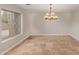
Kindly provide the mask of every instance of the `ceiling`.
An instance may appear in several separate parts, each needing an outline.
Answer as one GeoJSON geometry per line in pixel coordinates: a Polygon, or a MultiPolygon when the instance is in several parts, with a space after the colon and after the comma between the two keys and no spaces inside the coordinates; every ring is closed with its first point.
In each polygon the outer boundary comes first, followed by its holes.
{"type": "MultiPolygon", "coordinates": [[[[78,9],[79,8],[79,4],[55,4],[51,7],[54,7],[53,9],[55,10],[53,11],[60,12],[70,12],[78,9]]],[[[40,11],[47,12],[49,9],[49,4],[33,4],[29,5],[23,4],[18,4],[18,7],[19,5],[22,9],[23,8],[27,10],[34,11],[40,11]]]]}

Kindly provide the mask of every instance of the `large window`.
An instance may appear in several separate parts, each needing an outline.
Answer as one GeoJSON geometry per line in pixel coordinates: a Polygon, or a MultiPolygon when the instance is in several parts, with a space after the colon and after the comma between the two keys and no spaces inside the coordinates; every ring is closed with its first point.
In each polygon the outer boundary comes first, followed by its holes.
{"type": "Polygon", "coordinates": [[[0,11],[0,38],[2,39],[6,39],[12,37],[21,33],[21,15],[22,14],[11,11],[3,9],[0,11]]]}

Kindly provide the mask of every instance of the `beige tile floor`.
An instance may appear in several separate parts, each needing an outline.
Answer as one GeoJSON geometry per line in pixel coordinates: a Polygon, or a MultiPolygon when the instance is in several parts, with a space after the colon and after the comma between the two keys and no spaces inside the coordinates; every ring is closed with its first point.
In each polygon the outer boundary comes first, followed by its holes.
{"type": "Polygon", "coordinates": [[[70,36],[66,36],[62,35],[64,36],[58,35],[60,36],[56,35],[52,35],[50,36],[32,36],[25,40],[24,42],[17,46],[13,49],[7,53],[5,54],[8,55],[75,55],[79,54],[79,42],[70,36]]]}

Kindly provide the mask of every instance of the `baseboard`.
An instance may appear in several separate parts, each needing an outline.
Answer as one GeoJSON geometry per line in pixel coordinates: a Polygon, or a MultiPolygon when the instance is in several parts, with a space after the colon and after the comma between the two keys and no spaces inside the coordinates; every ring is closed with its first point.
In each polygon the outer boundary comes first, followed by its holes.
{"type": "Polygon", "coordinates": [[[79,41],[79,37],[76,36],[72,34],[69,34],[70,36],[78,41],[79,41]]]}
{"type": "Polygon", "coordinates": [[[29,34],[33,36],[42,35],[70,35],[68,34],[29,34]]]}
{"type": "Polygon", "coordinates": [[[0,54],[3,55],[15,47],[25,40],[25,39],[29,37],[29,35],[24,35],[24,38],[15,44],[11,47],[9,48],[5,51],[1,53],[0,54]]]}

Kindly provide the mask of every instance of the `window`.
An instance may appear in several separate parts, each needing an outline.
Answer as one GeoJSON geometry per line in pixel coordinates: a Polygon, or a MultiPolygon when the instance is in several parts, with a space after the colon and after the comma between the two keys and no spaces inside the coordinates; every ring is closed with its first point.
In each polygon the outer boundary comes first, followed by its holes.
{"type": "Polygon", "coordinates": [[[10,37],[12,37],[21,33],[21,14],[19,13],[15,13],[17,12],[10,11],[3,9],[0,11],[0,36],[2,39],[6,39],[10,37]]]}

